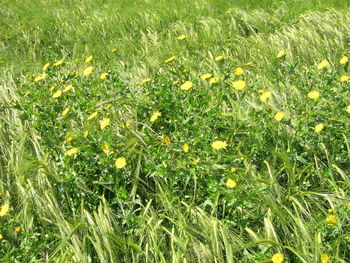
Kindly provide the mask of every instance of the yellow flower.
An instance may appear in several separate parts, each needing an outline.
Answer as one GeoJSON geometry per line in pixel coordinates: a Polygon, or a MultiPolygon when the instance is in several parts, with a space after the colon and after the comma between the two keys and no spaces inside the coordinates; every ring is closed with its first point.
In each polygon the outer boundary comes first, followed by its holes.
{"type": "Polygon", "coordinates": [[[173,85],[177,84],[179,81],[180,80],[176,80],[172,82],[173,85]]]}
{"type": "Polygon", "coordinates": [[[324,128],[324,124],[322,123],[318,124],[314,127],[314,130],[318,133],[320,133],[324,128]]]}
{"type": "Polygon", "coordinates": [[[243,161],[245,160],[245,157],[241,156],[243,157],[240,157],[240,160],[243,161]]]}
{"type": "Polygon", "coordinates": [[[68,156],[71,156],[77,154],[79,150],[77,149],[79,148],[73,147],[75,148],[71,148],[70,150],[67,150],[65,154],[68,156]]]}
{"type": "Polygon", "coordinates": [[[73,87],[72,85],[67,85],[63,91],[63,93],[65,93],[71,90],[73,87]]]}
{"type": "Polygon", "coordinates": [[[212,77],[212,74],[208,73],[207,74],[203,74],[200,78],[203,80],[204,80],[208,79],[212,77]]]}
{"type": "Polygon", "coordinates": [[[193,87],[193,83],[191,81],[187,81],[183,83],[180,87],[180,89],[186,91],[192,88],[193,87]]]}
{"type": "Polygon", "coordinates": [[[86,68],[85,68],[83,72],[83,76],[87,76],[91,74],[93,70],[93,68],[94,67],[90,66],[86,68]]]}
{"type": "Polygon", "coordinates": [[[123,128],[128,128],[130,125],[130,123],[126,121],[127,122],[125,122],[120,126],[123,128]]]}
{"type": "Polygon", "coordinates": [[[169,63],[175,60],[176,58],[177,57],[173,56],[171,57],[166,60],[165,59],[165,63],[169,63]]]}
{"type": "Polygon", "coordinates": [[[103,118],[105,119],[100,120],[100,126],[102,130],[109,125],[110,125],[110,118],[103,118]]]}
{"type": "Polygon", "coordinates": [[[240,90],[241,91],[245,89],[246,84],[244,80],[236,80],[238,81],[234,81],[232,84],[232,87],[237,90],[240,90]]]}
{"type": "Polygon", "coordinates": [[[277,54],[276,58],[277,56],[277,58],[281,58],[285,56],[286,55],[285,50],[280,50],[277,54]]]}
{"type": "Polygon", "coordinates": [[[283,112],[279,112],[275,114],[274,119],[279,122],[280,122],[284,117],[285,116],[283,112]]]}
{"type": "Polygon", "coordinates": [[[63,90],[59,90],[57,91],[53,94],[52,98],[57,98],[61,96],[63,92],[61,91],[63,90]]]}
{"type": "Polygon", "coordinates": [[[348,63],[349,59],[347,56],[343,56],[340,60],[340,64],[344,65],[344,64],[348,63]]]}
{"type": "Polygon", "coordinates": [[[56,66],[59,66],[63,64],[63,60],[59,60],[57,61],[52,65],[56,66]]]}
{"type": "Polygon", "coordinates": [[[214,141],[211,146],[213,147],[211,148],[218,150],[222,149],[226,149],[227,145],[228,146],[226,142],[227,141],[214,141]]]}
{"type": "Polygon", "coordinates": [[[321,257],[321,263],[328,263],[329,257],[329,255],[327,254],[322,254],[321,257]]]}
{"type": "Polygon", "coordinates": [[[126,165],[126,159],[124,157],[120,157],[116,159],[115,164],[115,165],[117,169],[121,169],[125,167],[126,165]]]}
{"type": "Polygon", "coordinates": [[[218,82],[219,80],[219,78],[218,77],[214,77],[210,79],[209,82],[210,83],[212,83],[213,84],[218,82]]]}
{"type": "Polygon", "coordinates": [[[189,146],[186,142],[185,144],[183,144],[182,148],[183,152],[187,153],[189,150],[189,146]]]}
{"type": "Polygon", "coordinates": [[[91,120],[95,118],[98,114],[98,112],[95,112],[91,114],[87,119],[87,120],[91,120]]]}
{"type": "Polygon", "coordinates": [[[153,113],[150,119],[151,122],[154,122],[162,115],[161,112],[157,111],[153,113]]]}
{"type": "Polygon", "coordinates": [[[116,48],[112,48],[111,51],[112,52],[114,53],[118,50],[116,48]]]}
{"type": "Polygon", "coordinates": [[[346,107],[346,111],[349,113],[350,113],[350,105],[346,107]]]}
{"type": "Polygon", "coordinates": [[[230,179],[228,179],[226,183],[226,187],[231,188],[235,188],[236,186],[236,182],[234,180],[230,179]]]}
{"type": "Polygon", "coordinates": [[[109,74],[107,73],[102,73],[99,78],[102,80],[106,79],[109,74]]]}
{"type": "Polygon", "coordinates": [[[40,74],[33,80],[36,82],[38,82],[45,79],[47,76],[47,74],[43,73],[44,74],[40,74]]]}
{"type": "Polygon", "coordinates": [[[219,61],[223,60],[224,58],[221,54],[220,56],[216,56],[214,60],[218,62],[219,61]]]}
{"type": "Polygon", "coordinates": [[[284,258],[283,254],[279,253],[277,253],[273,255],[271,260],[272,260],[273,263],[282,263],[284,259],[284,258]]]}
{"type": "Polygon", "coordinates": [[[104,144],[103,147],[103,152],[107,154],[109,153],[109,146],[106,144],[104,144]]]}
{"type": "Polygon", "coordinates": [[[25,97],[29,95],[31,92],[30,91],[26,91],[23,96],[25,97]]]}
{"type": "Polygon", "coordinates": [[[348,210],[350,210],[350,201],[347,205],[348,210]]]}
{"type": "Polygon", "coordinates": [[[334,215],[328,215],[328,216],[325,221],[330,224],[335,224],[337,221],[337,217],[334,215]]]}
{"type": "Polygon", "coordinates": [[[110,103],[103,108],[106,110],[112,107],[113,105],[110,103]]]}
{"type": "Polygon", "coordinates": [[[231,172],[236,172],[237,170],[237,169],[233,167],[231,168],[230,169],[231,172]]]}
{"type": "Polygon", "coordinates": [[[260,99],[262,102],[266,102],[266,100],[272,96],[272,93],[270,91],[266,91],[268,92],[264,92],[260,97],[260,99]]]}
{"type": "Polygon", "coordinates": [[[70,110],[70,108],[66,107],[68,108],[66,108],[62,111],[61,116],[63,116],[67,115],[70,110]]]}
{"type": "Polygon", "coordinates": [[[187,36],[183,34],[177,37],[178,40],[182,40],[186,39],[187,36]]]}
{"type": "Polygon", "coordinates": [[[45,71],[47,70],[50,65],[50,63],[46,63],[43,67],[42,70],[45,71]]]}
{"type": "Polygon", "coordinates": [[[308,97],[312,99],[318,99],[320,96],[320,92],[316,91],[312,91],[308,93],[308,97]]]}
{"type": "Polygon", "coordinates": [[[244,69],[240,67],[238,67],[234,69],[233,72],[235,75],[242,75],[244,73],[244,69]]]}
{"type": "Polygon", "coordinates": [[[70,136],[66,138],[66,142],[70,142],[73,141],[73,137],[71,136],[70,136]]]}
{"type": "Polygon", "coordinates": [[[2,217],[6,215],[7,215],[7,214],[9,210],[9,204],[6,204],[2,205],[0,212],[0,217],[2,217]]]}
{"type": "Polygon", "coordinates": [[[317,67],[319,70],[322,69],[327,68],[325,67],[329,67],[329,64],[327,60],[324,60],[320,62],[317,67]]]}
{"type": "Polygon", "coordinates": [[[91,62],[93,58],[93,56],[90,56],[86,58],[85,61],[87,63],[91,62]]]}
{"type": "Polygon", "coordinates": [[[89,133],[88,130],[85,130],[83,136],[84,138],[88,137],[89,133]]]}
{"type": "Polygon", "coordinates": [[[199,161],[200,160],[193,160],[192,163],[194,165],[198,165],[199,161]]]}
{"type": "Polygon", "coordinates": [[[342,82],[346,82],[349,81],[350,78],[348,77],[350,76],[344,75],[343,74],[340,78],[341,83],[342,82]]]}
{"type": "Polygon", "coordinates": [[[171,138],[169,136],[165,136],[164,138],[164,142],[168,145],[172,144],[171,143],[171,138]]]}
{"type": "Polygon", "coordinates": [[[15,227],[15,232],[17,232],[17,233],[21,231],[21,227],[15,227]]]}
{"type": "Polygon", "coordinates": [[[151,81],[153,79],[149,78],[147,78],[143,80],[141,84],[143,84],[151,81]]]}
{"type": "Polygon", "coordinates": [[[4,239],[3,238],[3,235],[1,233],[0,235],[0,240],[4,239]]]}

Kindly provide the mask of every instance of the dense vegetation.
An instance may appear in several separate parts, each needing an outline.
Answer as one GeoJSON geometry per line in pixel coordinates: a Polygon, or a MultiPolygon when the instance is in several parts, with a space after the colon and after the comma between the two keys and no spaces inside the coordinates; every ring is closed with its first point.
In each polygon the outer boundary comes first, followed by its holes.
{"type": "Polygon", "coordinates": [[[267,1],[150,1],[81,0],[77,1],[22,1],[2,0],[0,12],[0,122],[0,248],[1,262],[323,262],[349,262],[350,258],[350,147],[349,142],[350,100],[348,93],[350,86],[350,3],[341,0],[267,1]]]}

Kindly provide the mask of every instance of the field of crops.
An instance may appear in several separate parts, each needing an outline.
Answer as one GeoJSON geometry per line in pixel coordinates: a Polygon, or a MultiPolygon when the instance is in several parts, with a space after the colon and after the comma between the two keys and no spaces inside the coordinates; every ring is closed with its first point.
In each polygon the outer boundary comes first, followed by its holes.
{"type": "Polygon", "coordinates": [[[0,0],[0,262],[77,262],[81,263],[148,262],[184,263],[199,262],[346,263],[350,261],[350,2],[346,0],[235,1],[215,0],[158,0],[0,0]]]}

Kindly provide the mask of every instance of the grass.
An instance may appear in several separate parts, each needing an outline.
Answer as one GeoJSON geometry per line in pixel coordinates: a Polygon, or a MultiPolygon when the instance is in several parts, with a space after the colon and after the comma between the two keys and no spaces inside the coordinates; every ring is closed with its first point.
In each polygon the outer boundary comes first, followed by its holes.
{"type": "Polygon", "coordinates": [[[0,64],[2,68],[0,91],[0,205],[9,204],[11,209],[0,218],[1,252],[3,262],[280,262],[272,256],[282,253],[284,262],[347,262],[349,258],[349,222],[350,218],[349,195],[349,100],[347,94],[350,83],[344,76],[349,76],[349,63],[340,60],[349,54],[349,3],[345,1],[290,1],[282,4],[278,1],[176,1],[80,1],[67,4],[60,1],[5,1],[1,10],[0,64]],[[223,149],[214,149],[213,142],[222,141],[223,149]],[[181,85],[191,80],[192,86],[187,90],[181,85]],[[244,80],[245,87],[233,87],[240,80],[244,80]],[[203,74],[212,74],[208,79],[202,79],[203,74]],[[319,96],[312,96],[312,91],[319,91],[319,96]],[[42,69],[45,63],[50,63],[47,69],[42,69]],[[60,65],[53,64],[60,60],[64,62],[60,65]],[[174,56],[173,62],[164,62],[174,56]],[[92,61],[84,61],[92,55],[92,61]]]}

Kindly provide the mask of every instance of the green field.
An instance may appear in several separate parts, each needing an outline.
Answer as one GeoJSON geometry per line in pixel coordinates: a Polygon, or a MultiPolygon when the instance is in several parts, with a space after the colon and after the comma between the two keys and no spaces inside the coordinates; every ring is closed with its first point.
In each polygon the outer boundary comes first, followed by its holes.
{"type": "Polygon", "coordinates": [[[92,262],[167,262],[180,263],[203,262],[343,263],[350,262],[350,64],[350,0],[292,0],[288,1],[168,0],[0,0],[0,262],[92,262]]]}

